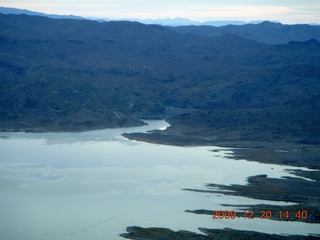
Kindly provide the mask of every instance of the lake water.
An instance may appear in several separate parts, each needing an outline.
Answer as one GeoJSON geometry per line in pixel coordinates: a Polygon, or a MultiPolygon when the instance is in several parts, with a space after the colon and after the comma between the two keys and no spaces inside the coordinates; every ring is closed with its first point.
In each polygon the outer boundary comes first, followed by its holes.
{"type": "MultiPolygon", "coordinates": [[[[311,224],[254,219],[214,220],[208,215],[198,215],[184,212],[185,210],[208,209],[232,209],[223,207],[219,204],[240,204],[275,203],[247,198],[186,191],[181,189],[188,188],[204,189],[207,183],[228,184],[246,184],[246,177],[265,173],[270,177],[291,176],[285,169],[298,169],[293,167],[263,164],[241,160],[234,161],[225,157],[232,155],[232,150],[216,147],[182,147],[158,145],[127,140],[120,135],[125,132],[142,132],[152,129],[165,129],[168,125],[165,121],[147,121],[150,125],[141,127],[112,129],[72,133],[0,133],[0,239],[21,240],[81,240],[88,239],[103,240],[122,239],[119,234],[124,233],[127,226],[156,227],[164,227],[176,230],[186,230],[198,232],[198,227],[211,228],[229,228],[253,230],[270,233],[299,234],[320,233],[319,224],[311,224]],[[213,152],[209,150],[219,150],[219,152],[213,152]]],[[[284,210],[286,203],[279,202],[275,204],[284,205],[284,210]]]]}

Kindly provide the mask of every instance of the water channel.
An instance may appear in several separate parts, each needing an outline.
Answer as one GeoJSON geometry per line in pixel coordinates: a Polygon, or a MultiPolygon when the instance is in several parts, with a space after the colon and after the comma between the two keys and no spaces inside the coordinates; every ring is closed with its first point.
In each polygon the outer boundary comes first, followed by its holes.
{"type": "Polygon", "coordinates": [[[312,224],[254,219],[214,220],[208,215],[198,215],[185,212],[185,210],[208,209],[227,209],[220,204],[251,204],[266,203],[284,205],[289,204],[282,202],[271,202],[240,197],[185,191],[184,188],[205,189],[206,183],[227,184],[245,184],[248,176],[263,174],[278,178],[292,175],[285,169],[298,169],[293,167],[264,164],[242,160],[233,160],[226,157],[233,154],[232,149],[216,147],[183,147],[159,145],[127,140],[120,135],[125,132],[143,132],[153,129],[165,129],[169,124],[160,120],[147,120],[148,126],[111,129],[83,132],[49,133],[0,133],[0,239],[51,240],[123,239],[118,235],[125,232],[127,226],[156,227],[165,227],[174,230],[186,230],[197,232],[199,227],[208,228],[231,228],[283,234],[299,234],[320,233],[319,224],[312,224]]]}

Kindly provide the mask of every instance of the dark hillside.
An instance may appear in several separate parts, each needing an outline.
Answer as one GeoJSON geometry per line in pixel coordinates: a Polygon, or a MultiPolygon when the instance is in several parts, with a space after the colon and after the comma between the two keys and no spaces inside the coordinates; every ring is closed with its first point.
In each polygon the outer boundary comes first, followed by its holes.
{"type": "MultiPolygon", "coordinates": [[[[219,111],[222,120],[234,111],[239,118],[238,127],[251,119],[261,119],[253,115],[265,116],[266,120],[272,117],[273,108],[284,118],[308,113],[303,104],[312,101],[319,102],[320,84],[320,45],[318,41],[293,42],[283,45],[269,45],[230,34],[210,38],[189,34],[178,33],[157,25],[145,25],[134,22],[107,22],[101,23],[93,21],[64,19],[59,20],[36,16],[0,14],[0,128],[4,130],[29,130],[44,131],[81,130],[107,127],[128,126],[141,124],[138,118],[144,117],[148,118],[165,117],[167,107],[189,108],[199,110],[201,114],[190,114],[190,122],[186,116],[173,119],[184,125],[183,118],[191,127],[203,113],[209,121],[202,126],[211,127],[211,112],[219,111]]],[[[318,121],[318,116],[310,113],[310,119],[304,124],[311,124],[318,121]]],[[[319,131],[306,125],[306,131],[319,131]]],[[[296,125],[300,130],[300,126],[293,124],[289,131],[293,131],[296,125]]]]}
{"type": "Polygon", "coordinates": [[[232,25],[223,26],[219,27],[209,26],[190,26],[168,27],[167,28],[177,32],[184,33],[190,33],[207,37],[213,37],[220,36],[226,34],[233,34],[248,39],[255,40],[259,42],[270,44],[285,44],[291,41],[306,41],[311,39],[315,39],[320,41],[320,26],[309,25],[305,24],[287,25],[266,21],[259,24],[232,25]]]}
{"type": "Polygon", "coordinates": [[[197,112],[174,117],[168,120],[174,125],[166,131],[179,135],[204,137],[220,141],[235,141],[239,140],[252,141],[277,141],[283,139],[299,140],[303,139],[308,142],[315,142],[319,141],[320,125],[320,95],[306,102],[290,103],[281,106],[259,109],[224,109],[197,112]]]}

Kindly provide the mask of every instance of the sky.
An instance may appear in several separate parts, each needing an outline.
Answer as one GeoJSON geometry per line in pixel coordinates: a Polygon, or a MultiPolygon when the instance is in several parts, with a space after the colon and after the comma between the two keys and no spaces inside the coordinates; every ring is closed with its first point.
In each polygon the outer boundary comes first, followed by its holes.
{"type": "Polygon", "coordinates": [[[258,20],[263,20],[278,21],[285,24],[306,23],[316,23],[320,24],[320,0],[89,0],[0,0],[0,6],[24,9],[52,14],[75,15],[85,17],[93,17],[115,19],[133,18],[134,19],[152,19],[175,18],[179,17],[201,22],[205,21],[228,20],[239,20],[248,22],[258,20]]]}

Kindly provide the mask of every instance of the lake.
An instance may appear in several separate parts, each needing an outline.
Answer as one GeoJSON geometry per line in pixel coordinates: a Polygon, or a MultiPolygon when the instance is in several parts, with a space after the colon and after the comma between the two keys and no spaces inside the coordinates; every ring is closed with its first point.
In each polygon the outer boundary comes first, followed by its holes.
{"type": "Polygon", "coordinates": [[[226,158],[233,154],[232,149],[216,147],[183,147],[159,145],[127,140],[120,135],[125,132],[143,132],[153,129],[164,129],[169,125],[163,120],[147,120],[148,126],[100,130],[84,132],[60,133],[0,133],[0,239],[50,240],[125,239],[118,236],[125,231],[127,226],[156,227],[165,227],[174,230],[186,230],[198,232],[198,227],[209,228],[230,228],[252,230],[269,233],[298,234],[320,233],[319,224],[311,224],[254,219],[214,220],[208,215],[198,215],[184,212],[185,210],[208,209],[232,209],[223,207],[219,204],[252,204],[265,203],[285,205],[289,203],[264,201],[232,196],[184,191],[184,188],[204,189],[207,183],[228,184],[246,184],[247,177],[264,173],[271,177],[293,176],[286,169],[299,169],[294,167],[255,163],[244,160],[234,160],[226,158]]]}

